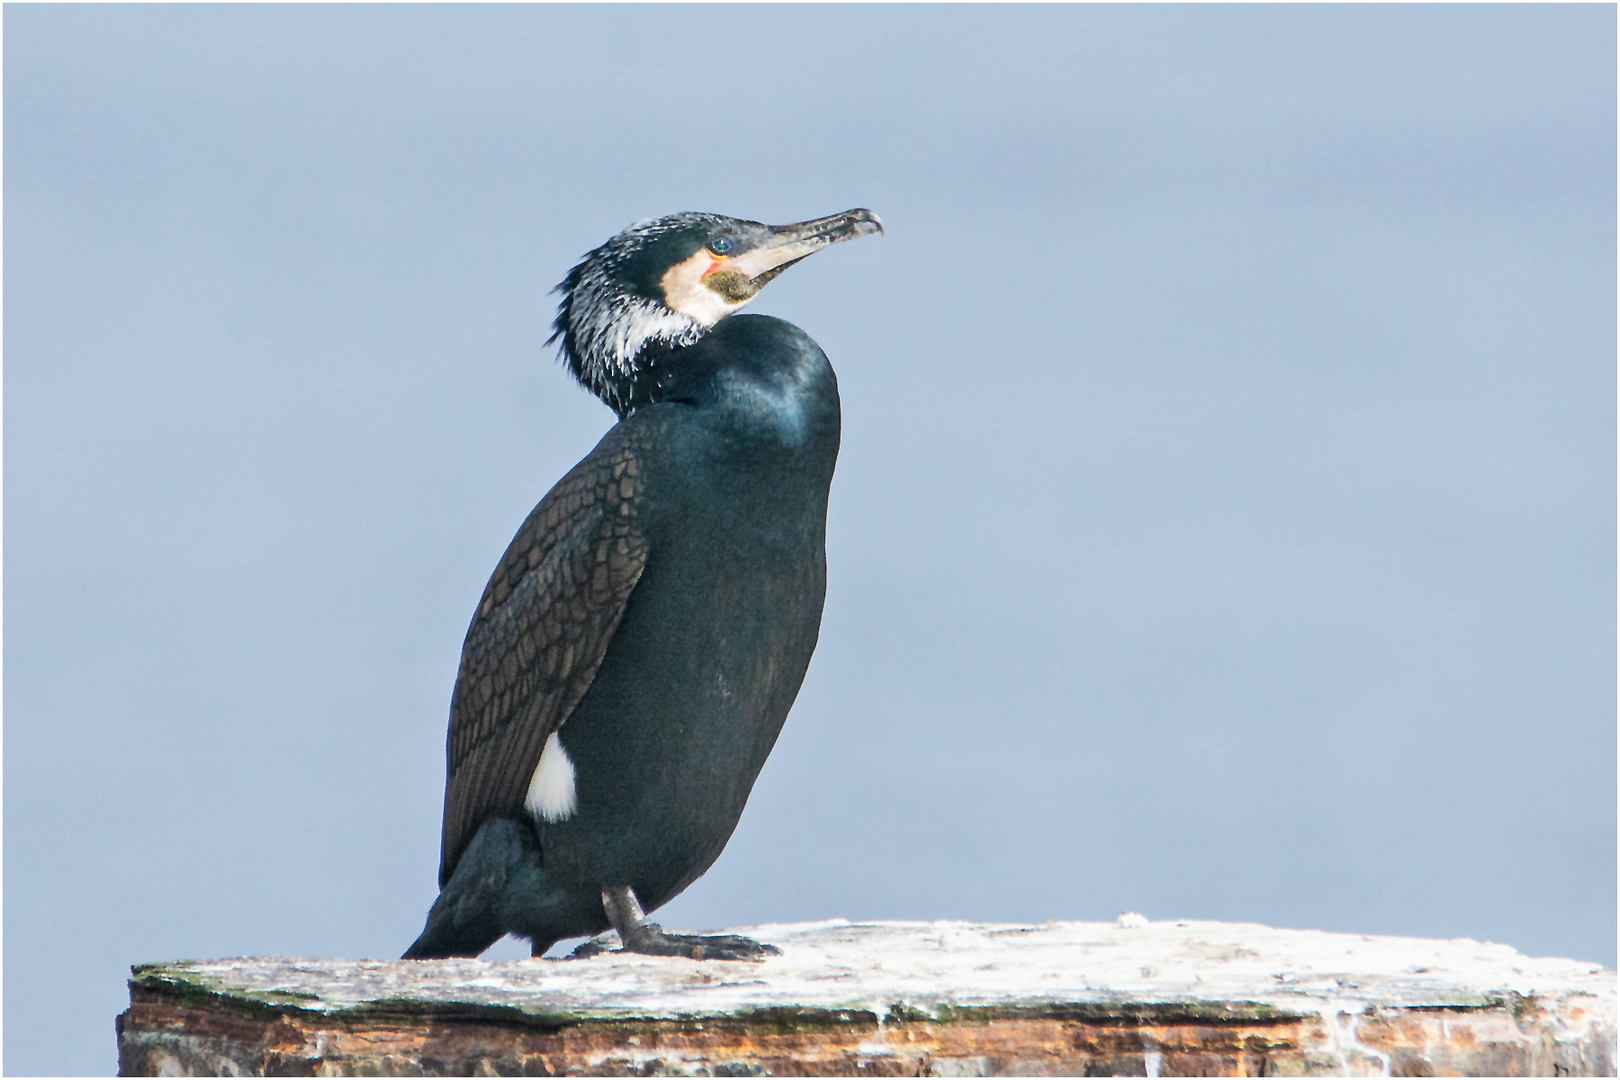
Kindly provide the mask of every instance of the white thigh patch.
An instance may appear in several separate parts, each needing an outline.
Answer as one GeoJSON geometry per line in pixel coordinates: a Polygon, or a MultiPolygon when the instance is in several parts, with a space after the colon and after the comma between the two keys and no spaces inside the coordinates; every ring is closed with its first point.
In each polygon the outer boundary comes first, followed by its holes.
{"type": "Polygon", "coordinates": [[[575,768],[560,742],[557,732],[549,735],[527,791],[524,808],[533,816],[547,822],[559,822],[571,816],[576,808],[575,768]]]}

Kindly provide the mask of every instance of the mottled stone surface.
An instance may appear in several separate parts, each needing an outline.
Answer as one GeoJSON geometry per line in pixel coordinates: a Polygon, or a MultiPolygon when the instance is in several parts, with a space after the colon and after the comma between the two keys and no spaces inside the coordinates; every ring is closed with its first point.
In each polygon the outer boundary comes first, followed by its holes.
{"type": "Polygon", "coordinates": [[[1141,920],[1127,915],[1116,924],[1056,923],[1033,927],[955,923],[807,924],[746,928],[740,932],[781,946],[784,955],[745,965],[611,954],[578,961],[355,961],[266,958],[148,965],[134,969],[130,1009],[118,1018],[121,1072],[126,1075],[1550,1075],[1614,1075],[1616,975],[1591,963],[1525,957],[1502,945],[1277,930],[1255,925],[1141,920]]]}

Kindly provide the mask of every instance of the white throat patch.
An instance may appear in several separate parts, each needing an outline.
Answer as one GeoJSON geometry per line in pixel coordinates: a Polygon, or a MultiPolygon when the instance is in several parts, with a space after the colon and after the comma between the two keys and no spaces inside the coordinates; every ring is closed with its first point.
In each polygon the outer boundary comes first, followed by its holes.
{"type": "Polygon", "coordinates": [[[692,256],[666,271],[661,281],[667,307],[694,320],[703,327],[711,327],[721,319],[744,306],[749,300],[733,303],[729,302],[705,283],[703,277],[719,260],[711,256],[706,249],[701,249],[692,256]]]}
{"type": "Polygon", "coordinates": [[[560,742],[558,735],[554,730],[548,737],[530,783],[525,800],[525,809],[534,817],[553,824],[573,815],[577,805],[574,766],[560,742]]]}

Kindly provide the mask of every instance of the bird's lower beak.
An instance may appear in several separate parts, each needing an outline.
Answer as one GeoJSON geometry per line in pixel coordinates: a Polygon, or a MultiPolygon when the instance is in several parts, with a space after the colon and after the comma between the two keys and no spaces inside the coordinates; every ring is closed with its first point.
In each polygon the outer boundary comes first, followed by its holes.
{"type": "Polygon", "coordinates": [[[759,244],[729,261],[729,266],[747,275],[755,291],[794,263],[830,245],[884,231],[880,218],[870,210],[858,208],[825,217],[789,225],[770,227],[766,238],[759,244]]]}

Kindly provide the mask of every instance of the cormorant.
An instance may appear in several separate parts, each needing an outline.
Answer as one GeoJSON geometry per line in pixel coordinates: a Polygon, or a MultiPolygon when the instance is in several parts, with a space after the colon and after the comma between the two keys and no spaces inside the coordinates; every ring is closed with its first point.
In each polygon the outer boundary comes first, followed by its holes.
{"type": "Polygon", "coordinates": [[[777,951],[747,938],[666,935],[645,917],[700,877],[720,855],[797,694],[817,639],[825,590],[825,519],[841,428],[836,379],[823,351],[799,328],[775,318],[733,314],[785,268],[830,244],[882,231],[875,213],[858,209],[781,228],[707,213],[680,213],[632,225],[590,253],[564,278],[552,339],[573,376],[621,419],[530,513],[492,575],[467,632],[451,706],[438,897],[406,959],[478,955],[505,933],[530,939],[536,957],[558,940],[615,929],[630,952],[739,960],[777,951]]]}

